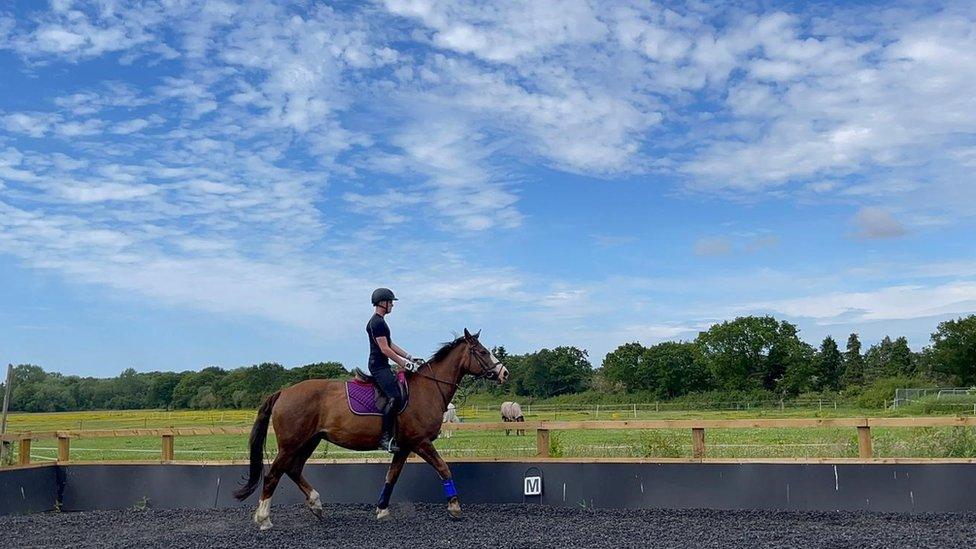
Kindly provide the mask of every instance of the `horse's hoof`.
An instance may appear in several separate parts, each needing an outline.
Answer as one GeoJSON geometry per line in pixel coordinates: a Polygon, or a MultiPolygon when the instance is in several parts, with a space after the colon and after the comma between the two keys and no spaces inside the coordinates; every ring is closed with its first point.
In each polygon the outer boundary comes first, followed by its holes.
{"type": "Polygon", "coordinates": [[[458,502],[453,501],[448,504],[447,510],[452,520],[457,520],[461,519],[461,508],[458,502]]]}
{"type": "Polygon", "coordinates": [[[376,508],[376,519],[380,521],[384,521],[390,519],[390,513],[389,508],[382,509],[376,508]]]}
{"type": "Polygon", "coordinates": [[[306,501],[306,505],[315,516],[320,520],[324,520],[324,514],[323,507],[319,493],[313,489],[310,493],[306,501]]]}
{"type": "Polygon", "coordinates": [[[268,530],[272,528],[272,522],[267,518],[263,520],[254,520],[258,524],[260,531],[264,531],[268,530]]]}

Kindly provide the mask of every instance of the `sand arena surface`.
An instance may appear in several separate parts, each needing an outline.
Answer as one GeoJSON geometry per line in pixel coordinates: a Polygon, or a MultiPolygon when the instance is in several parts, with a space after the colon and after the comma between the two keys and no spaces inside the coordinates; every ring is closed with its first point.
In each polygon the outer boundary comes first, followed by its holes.
{"type": "Polygon", "coordinates": [[[272,506],[272,530],[262,533],[250,520],[251,508],[196,510],[133,510],[56,513],[0,517],[0,528],[13,547],[130,547],[219,548],[238,549],[279,547],[294,548],[335,547],[363,549],[398,548],[424,549],[428,548],[645,547],[770,547],[879,548],[965,547],[976,541],[976,514],[929,514],[917,515],[884,513],[676,510],[637,510],[558,508],[534,505],[466,505],[464,519],[449,521],[443,505],[398,503],[391,506],[392,518],[384,523],[374,520],[372,505],[326,505],[326,519],[320,522],[302,505],[272,506]]]}

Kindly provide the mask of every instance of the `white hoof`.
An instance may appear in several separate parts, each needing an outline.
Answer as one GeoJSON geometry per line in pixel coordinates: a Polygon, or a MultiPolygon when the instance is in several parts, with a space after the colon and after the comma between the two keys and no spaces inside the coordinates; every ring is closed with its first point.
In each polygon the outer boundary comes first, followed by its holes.
{"type": "Polygon", "coordinates": [[[259,505],[253,516],[253,520],[259,527],[261,531],[269,530],[272,526],[270,519],[270,506],[271,502],[269,498],[268,500],[260,500],[259,505]]]}
{"type": "Polygon", "coordinates": [[[461,519],[461,508],[459,502],[456,497],[452,498],[448,504],[447,509],[449,514],[452,519],[461,519]]]}
{"type": "Polygon", "coordinates": [[[390,519],[390,513],[389,508],[383,509],[378,509],[377,507],[376,514],[376,519],[381,521],[390,519]]]}
{"type": "Polygon", "coordinates": [[[315,516],[322,518],[324,513],[323,510],[323,506],[321,502],[320,496],[317,492],[313,490],[310,494],[308,499],[306,503],[315,516]]]}

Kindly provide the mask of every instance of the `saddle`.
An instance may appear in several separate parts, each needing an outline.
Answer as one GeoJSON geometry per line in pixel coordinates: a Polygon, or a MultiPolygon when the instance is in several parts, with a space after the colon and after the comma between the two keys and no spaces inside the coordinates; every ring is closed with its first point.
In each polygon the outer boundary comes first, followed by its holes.
{"type": "MultiPolygon", "coordinates": [[[[357,415],[371,415],[382,416],[382,411],[388,400],[379,387],[375,382],[374,378],[357,367],[353,369],[354,379],[346,381],[347,398],[351,412],[357,415]]],[[[408,385],[404,376],[398,376],[400,390],[403,397],[403,405],[397,414],[402,413],[409,401],[408,385]]]]}

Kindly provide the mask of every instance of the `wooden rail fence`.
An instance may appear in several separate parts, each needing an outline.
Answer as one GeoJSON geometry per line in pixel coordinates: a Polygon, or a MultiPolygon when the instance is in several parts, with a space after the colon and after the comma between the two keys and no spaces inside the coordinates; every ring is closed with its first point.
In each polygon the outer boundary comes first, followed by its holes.
{"type": "MultiPolygon", "coordinates": [[[[516,424],[520,429],[537,431],[537,457],[550,458],[550,432],[570,430],[632,430],[685,429],[691,431],[693,459],[706,458],[706,429],[846,428],[856,428],[858,437],[859,459],[872,459],[871,428],[945,427],[949,426],[976,427],[976,417],[937,416],[932,417],[876,418],[816,418],[699,420],[695,419],[614,421],[533,421],[516,424]]],[[[161,441],[161,462],[174,462],[175,437],[215,435],[244,435],[250,432],[250,427],[213,427],[209,428],[153,428],[104,430],[24,432],[0,435],[0,441],[19,441],[19,465],[30,464],[31,441],[56,439],[58,443],[58,462],[69,462],[71,439],[117,437],[159,437],[161,441]]],[[[501,431],[516,428],[512,423],[500,422],[479,423],[445,423],[441,428],[445,431],[501,431]]]]}

